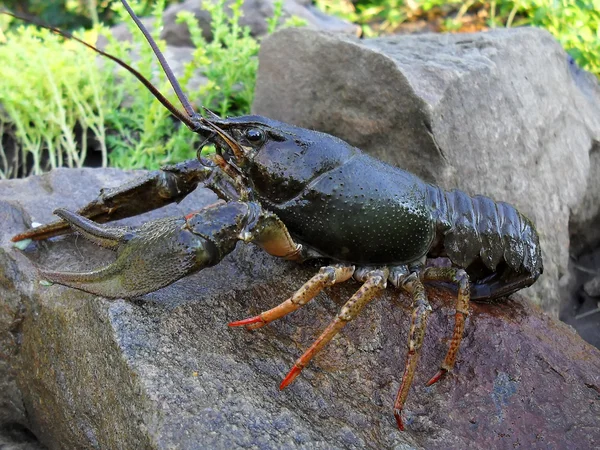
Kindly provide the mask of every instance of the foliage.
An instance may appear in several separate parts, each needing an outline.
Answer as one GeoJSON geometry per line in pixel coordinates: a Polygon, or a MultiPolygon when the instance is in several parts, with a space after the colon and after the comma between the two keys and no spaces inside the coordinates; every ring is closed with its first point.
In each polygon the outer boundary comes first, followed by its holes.
{"type": "MultiPolygon", "coordinates": [[[[226,14],[225,0],[219,0],[215,2],[203,1],[203,8],[211,13],[211,28],[213,40],[208,44],[202,36],[202,31],[193,15],[185,12],[179,14],[178,21],[187,24],[195,47],[192,60],[185,65],[184,74],[179,80],[184,90],[195,104],[204,106],[223,116],[248,114],[253,99],[258,60],[259,43],[250,36],[250,29],[239,25],[243,0],[236,0],[229,5],[230,15],[226,14]],[[190,90],[191,77],[199,72],[208,80],[195,92],[190,90]]],[[[194,156],[198,137],[170,118],[168,111],[140,86],[137,80],[129,77],[123,80],[123,92],[135,92],[132,108],[121,108],[108,119],[118,132],[109,141],[111,145],[110,160],[113,166],[127,168],[155,168],[164,164],[180,161],[194,156]]],[[[164,93],[169,90],[162,71],[157,70],[151,48],[144,43],[140,48],[140,58],[135,64],[143,74],[154,73],[153,81],[164,93]]],[[[155,24],[153,36],[160,46],[165,45],[157,38],[162,25],[162,2],[158,2],[154,10],[155,24]]],[[[127,61],[131,52],[120,43],[112,43],[110,51],[127,61]]],[[[272,32],[281,17],[281,0],[276,2],[275,14],[268,24],[272,32]]],[[[140,35],[131,21],[127,21],[133,35],[140,35]]],[[[177,104],[177,99],[173,96],[172,103],[177,104]]]]}
{"type": "Polygon", "coordinates": [[[231,5],[231,17],[227,17],[221,5],[206,2],[202,5],[212,14],[212,30],[213,40],[208,44],[204,38],[193,13],[183,12],[178,15],[178,22],[188,24],[193,43],[196,48],[192,61],[187,64],[183,82],[187,82],[193,73],[195,67],[207,67],[203,74],[208,79],[206,84],[202,86],[197,94],[202,100],[203,105],[222,116],[243,114],[249,111],[253,97],[255,80],[258,64],[257,58],[259,47],[258,42],[250,36],[250,29],[239,27],[239,21],[241,14],[242,1],[238,1],[231,5]]]}
{"type": "Polygon", "coordinates": [[[580,67],[600,76],[600,0],[565,1],[536,0],[530,2],[531,6],[525,11],[530,24],[543,27],[552,33],[568,51],[580,67]]]}
{"type": "MultiPolygon", "coordinates": [[[[95,138],[104,165],[110,160],[111,165],[124,168],[155,168],[163,164],[193,157],[197,138],[172,118],[164,107],[130,75],[105,61],[99,65],[95,54],[73,42],[63,42],[49,33],[8,22],[6,16],[0,16],[0,29],[10,31],[0,32],[1,85],[0,135],[10,132],[22,151],[9,157],[2,148],[8,139],[0,140],[0,177],[19,175],[16,168],[26,163],[33,173],[63,165],[80,167],[86,158],[88,142],[95,138]]],[[[532,25],[545,27],[562,43],[581,67],[600,75],[600,0],[524,0],[520,1],[390,0],[314,0],[321,9],[360,24],[366,36],[395,32],[407,24],[421,20],[438,24],[440,31],[465,31],[467,22],[479,29],[500,26],[532,25]]],[[[249,113],[254,92],[259,44],[240,23],[242,0],[234,0],[230,6],[230,14],[225,14],[225,0],[203,1],[203,6],[211,12],[213,40],[207,43],[191,14],[181,14],[177,19],[187,24],[196,48],[192,61],[185,66],[181,84],[196,105],[203,105],[223,116],[249,113]],[[208,81],[195,92],[190,91],[190,78],[199,71],[208,81]]],[[[144,38],[119,4],[110,0],[28,1],[4,0],[4,4],[19,12],[36,13],[46,21],[68,27],[106,20],[121,20],[128,24],[134,37],[133,43],[114,42],[106,28],[97,26],[83,37],[92,43],[99,32],[110,40],[107,49],[145,74],[164,92],[170,92],[169,86],[144,38]],[[133,48],[136,54],[135,63],[131,58],[133,48]]],[[[152,34],[158,40],[164,5],[178,0],[139,0],[131,3],[138,14],[152,13],[155,18],[152,34]]],[[[282,15],[282,0],[275,2],[275,17],[269,20],[269,31],[273,32],[282,15]]],[[[171,93],[169,98],[175,105],[179,102],[171,93]]]]}
{"type": "MultiPolygon", "coordinates": [[[[122,168],[145,168],[154,169],[179,157],[179,161],[190,154],[182,139],[184,129],[178,130],[178,124],[171,118],[169,113],[138,80],[123,70],[119,70],[119,78],[114,91],[120,106],[107,114],[107,125],[113,132],[106,138],[110,149],[110,165],[122,168]]],[[[119,15],[122,22],[126,23],[133,37],[133,43],[117,42],[110,34],[106,35],[109,41],[106,51],[121,59],[149,78],[160,91],[167,94],[170,88],[165,76],[156,63],[156,59],[151,48],[121,5],[115,3],[114,10],[119,15]],[[136,55],[135,62],[132,57],[134,47],[136,55]]],[[[162,27],[162,12],[165,2],[158,0],[152,12],[155,19],[151,33],[162,52],[166,46],[159,38],[159,32],[162,27]]],[[[168,99],[177,106],[178,101],[171,95],[168,99]]],[[[107,63],[105,67],[113,71],[113,65],[107,63]]]]}
{"type": "MultiPolygon", "coordinates": [[[[113,11],[111,6],[112,0],[2,0],[0,5],[14,12],[36,17],[45,23],[66,30],[71,30],[83,27],[88,28],[101,22],[107,25],[113,25],[118,16],[113,11]]],[[[145,0],[137,3],[136,8],[136,13],[142,16],[149,14],[152,8],[153,0],[145,0]]],[[[180,0],[170,0],[169,3],[176,3],[180,0]]]]}
{"type": "MultiPolygon", "coordinates": [[[[98,138],[103,162],[106,163],[107,151],[105,144],[105,112],[117,106],[112,98],[100,95],[104,85],[110,85],[110,73],[95,71],[95,56],[74,42],[64,43],[46,30],[38,30],[32,27],[21,27],[6,34],[7,42],[0,46],[0,59],[3,63],[0,69],[0,96],[3,108],[0,112],[0,120],[12,128],[14,137],[19,142],[21,150],[9,158],[0,147],[0,177],[23,175],[18,173],[26,160],[31,164],[33,173],[39,173],[46,169],[62,166],[81,167],[87,155],[88,132],[98,138]]],[[[92,40],[97,33],[91,31],[84,38],[92,40]]]]}
{"type": "Polygon", "coordinates": [[[600,0],[499,0],[495,1],[415,0],[316,0],[317,5],[326,11],[338,15],[361,25],[366,36],[397,32],[406,24],[418,20],[439,21],[439,31],[470,31],[489,27],[531,25],[545,28],[555,36],[581,67],[600,76],[600,0]],[[466,27],[468,17],[470,27],[466,27]]]}
{"type": "MultiPolygon", "coordinates": [[[[94,53],[74,42],[62,42],[49,33],[27,26],[6,33],[5,43],[0,42],[0,57],[4,63],[0,70],[0,97],[5,110],[0,121],[10,125],[21,149],[17,159],[10,161],[0,146],[0,177],[17,175],[15,168],[33,160],[33,174],[61,165],[80,167],[85,159],[88,129],[94,135],[102,152],[102,164],[106,165],[107,154],[111,165],[123,168],[156,168],[161,165],[193,157],[195,153],[196,136],[173,119],[170,114],[134,77],[105,60],[98,64],[94,53]]],[[[212,15],[213,42],[205,43],[197,22],[184,14],[180,19],[188,24],[192,36],[198,48],[180,80],[184,90],[196,104],[204,105],[222,115],[249,113],[254,91],[259,44],[239,22],[243,0],[236,0],[230,5],[232,16],[225,15],[225,0],[203,3],[212,15]],[[192,76],[199,71],[209,80],[196,92],[189,92],[188,85],[192,76]]],[[[148,44],[119,4],[113,4],[112,9],[128,26],[134,38],[132,43],[117,42],[106,29],[96,28],[94,34],[85,37],[90,43],[99,31],[109,40],[106,51],[120,58],[148,77],[164,93],[170,92],[170,88],[148,44]]],[[[158,38],[165,1],[155,2],[152,12],[155,19],[152,33],[160,48],[164,50],[164,44],[158,38]]],[[[273,31],[281,16],[282,0],[276,2],[275,15],[269,22],[269,31],[273,31]]],[[[131,2],[135,9],[143,8],[143,2],[131,2]]],[[[170,102],[179,104],[174,94],[169,94],[170,102]]]]}

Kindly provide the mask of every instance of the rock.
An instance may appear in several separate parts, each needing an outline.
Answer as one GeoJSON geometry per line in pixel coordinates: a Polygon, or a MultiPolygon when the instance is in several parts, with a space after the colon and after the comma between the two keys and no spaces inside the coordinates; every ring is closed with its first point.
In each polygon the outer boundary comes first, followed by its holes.
{"type": "Polygon", "coordinates": [[[39,443],[33,434],[28,430],[22,426],[8,425],[0,429],[0,447],[4,450],[46,450],[46,447],[39,443]]]}
{"type": "MultiPolygon", "coordinates": [[[[479,447],[508,448],[516,445],[591,448],[600,445],[600,351],[583,342],[570,328],[548,316],[519,296],[494,304],[473,304],[455,372],[433,387],[423,387],[445,355],[453,321],[454,295],[438,288],[427,289],[433,308],[416,379],[405,409],[407,432],[397,431],[391,410],[403,369],[410,313],[409,298],[389,288],[315,358],[291,387],[281,392],[276,387],[302,350],[307,348],[358,286],[353,281],[331,288],[303,309],[256,332],[227,328],[226,323],[272,307],[316,272],[316,266],[302,266],[272,258],[252,246],[241,245],[220,264],[135,301],[111,301],[64,287],[41,285],[34,265],[71,270],[99,266],[112,256],[74,235],[30,245],[23,253],[11,246],[8,239],[32,221],[45,222],[52,219],[51,211],[58,206],[74,209],[95,198],[98,188],[118,185],[136,175],[111,169],[61,169],[39,177],[0,182],[0,216],[4,225],[0,239],[1,349],[11,349],[0,362],[0,381],[15,388],[0,391],[0,418],[23,424],[49,448],[226,448],[237,447],[290,448],[468,448],[476,441],[479,447]]],[[[215,200],[213,194],[201,189],[181,203],[145,216],[183,214],[215,200]]],[[[128,223],[139,223],[144,218],[133,218],[128,223]]]]}
{"type": "Polygon", "coordinates": [[[600,142],[594,140],[590,154],[590,167],[589,174],[586,180],[587,186],[585,194],[583,198],[573,209],[570,218],[569,225],[570,239],[571,245],[570,249],[572,254],[578,256],[596,247],[600,246],[600,142]]]}
{"type": "MultiPolygon", "coordinates": [[[[591,168],[591,154],[600,138],[600,90],[596,81],[574,66],[558,43],[545,31],[529,27],[470,34],[398,36],[363,40],[300,29],[285,29],[265,39],[261,47],[259,72],[253,109],[255,113],[336,135],[377,157],[408,170],[447,189],[459,188],[471,194],[483,194],[515,205],[536,224],[541,237],[545,273],[526,294],[556,318],[559,309],[558,280],[567,273],[570,211],[580,207],[584,198],[597,198],[598,192],[591,168]]],[[[587,211],[586,218],[595,217],[600,209],[600,202],[587,211]]]]}
{"type": "MultiPolygon", "coordinates": [[[[202,2],[195,0],[187,0],[182,3],[170,5],[164,12],[164,26],[160,36],[170,45],[177,46],[191,46],[192,42],[186,25],[176,23],[177,14],[183,11],[192,12],[196,17],[203,32],[205,39],[212,40],[211,22],[211,15],[201,6],[202,2]]],[[[335,17],[325,14],[312,5],[309,0],[283,0],[283,19],[295,16],[306,21],[309,28],[324,30],[334,32],[357,35],[360,30],[358,26],[335,17]]],[[[267,24],[266,19],[272,17],[274,12],[273,5],[273,0],[245,0],[242,7],[243,15],[240,21],[241,26],[248,26],[251,31],[251,35],[256,37],[263,36],[267,33],[267,24]]],[[[226,3],[231,4],[232,0],[226,3]]]]}
{"type": "Polygon", "coordinates": [[[600,245],[596,248],[587,251],[576,259],[571,260],[569,266],[570,275],[568,279],[568,283],[564,288],[564,295],[570,300],[565,305],[560,315],[560,320],[574,327],[580,336],[589,343],[600,349],[600,298],[590,296],[597,291],[593,279],[600,276],[600,245]]]}
{"type": "Polygon", "coordinates": [[[599,274],[583,285],[583,288],[586,294],[592,297],[600,297],[600,274],[599,274]]]}

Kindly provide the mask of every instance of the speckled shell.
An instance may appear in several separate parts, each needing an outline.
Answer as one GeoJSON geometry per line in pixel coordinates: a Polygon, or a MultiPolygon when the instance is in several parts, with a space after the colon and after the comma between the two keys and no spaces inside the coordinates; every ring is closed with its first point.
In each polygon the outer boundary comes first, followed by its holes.
{"type": "Polygon", "coordinates": [[[322,174],[308,185],[300,194],[285,203],[272,206],[273,210],[283,221],[297,239],[314,248],[324,255],[342,261],[365,265],[410,263],[418,260],[426,254],[434,237],[435,225],[427,199],[426,185],[418,178],[410,173],[390,166],[361,153],[356,153],[341,165],[322,174]]]}

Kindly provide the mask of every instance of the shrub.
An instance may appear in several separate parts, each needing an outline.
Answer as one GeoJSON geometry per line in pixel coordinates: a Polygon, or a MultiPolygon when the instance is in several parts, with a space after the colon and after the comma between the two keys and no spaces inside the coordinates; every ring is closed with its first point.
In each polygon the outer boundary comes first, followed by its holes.
{"type": "MultiPolygon", "coordinates": [[[[121,70],[116,72],[109,60],[96,64],[97,55],[76,42],[61,40],[45,30],[22,26],[8,32],[0,46],[0,57],[2,61],[0,92],[4,111],[0,110],[0,126],[14,137],[20,150],[11,158],[0,145],[0,177],[34,174],[59,166],[81,167],[86,159],[88,135],[93,133],[102,156],[101,163],[123,168],[144,168],[153,169],[165,164],[193,157],[198,138],[172,118],[167,110],[133,77],[121,70]],[[26,163],[32,167],[28,173],[24,168],[26,163]]],[[[204,42],[197,23],[190,15],[182,14],[179,20],[187,23],[197,48],[180,81],[190,98],[222,115],[239,115],[249,113],[254,93],[259,43],[251,37],[248,29],[239,25],[243,0],[236,0],[230,5],[232,16],[225,15],[225,0],[203,3],[211,13],[214,39],[209,43],[204,42]],[[188,92],[188,83],[194,71],[200,71],[209,81],[196,92],[188,92]]],[[[157,64],[151,49],[124,9],[115,3],[113,9],[128,25],[134,37],[131,44],[117,43],[106,28],[98,27],[82,37],[92,43],[99,33],[109,40],[107,51],[134,66],[157,86],[175,104],[179,104],[157,64]],[[134,47],[138,54],[134,63],[130,57],[134,47]]],[[[152,13],[155,19],[152,34],[161,49],[165,45],[158,38],[165,1],[161,0],[154,5],[152,13]]],[[[276,4],[275,15],[269,22],[269,32],[273,31],[281,16],[282,4],[280,0],[276,4]]],[[[143,6],[138,2],[131,2],[134,9],[143,6]]]]}

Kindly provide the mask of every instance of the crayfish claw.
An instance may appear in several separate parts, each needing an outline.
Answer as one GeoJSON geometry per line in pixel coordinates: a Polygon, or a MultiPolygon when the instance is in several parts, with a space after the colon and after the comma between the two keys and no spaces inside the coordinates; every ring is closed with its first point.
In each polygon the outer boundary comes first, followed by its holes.
{"type": "Polygon", "coordinates": [[[75,230],[94,243],[116,250],[117,254],[116,260],[106,266],[86,272],[65,272],[40,269],[41,276],[46,280],[109,298],[131,298],[151,292],[166,286],[191,273],[218,262],[220,253],[211,241],[189,230],[185,218],[172,217],[150,221],[138,228],[117,227],[98,224],[76,213],[61,209],[55,212],[75,230]]]}
{"type": "Polygon", "coordinates": [[[127,240],[128,234],[131,235],[131,228],[127,227],[111,226],[103,226],[81,215],[62,208],[54,210],[54,214],[58,216],[63,220],[68,223],[72,230],[80,233],[88,240],[100,246],[111,249],[116,249],[127,240]]]}

